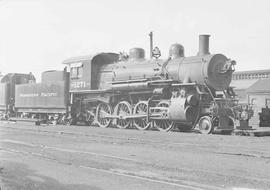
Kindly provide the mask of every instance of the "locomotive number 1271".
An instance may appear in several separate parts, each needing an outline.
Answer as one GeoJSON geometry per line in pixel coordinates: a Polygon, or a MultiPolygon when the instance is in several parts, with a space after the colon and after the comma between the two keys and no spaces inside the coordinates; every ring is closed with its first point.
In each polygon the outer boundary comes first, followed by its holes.
{"type": "Polygon", "coordinates": [[[86,82],[84,81],[75,81],[77,82],[72,82],[71,84],[71,88],[86,88],[86,82]]]}

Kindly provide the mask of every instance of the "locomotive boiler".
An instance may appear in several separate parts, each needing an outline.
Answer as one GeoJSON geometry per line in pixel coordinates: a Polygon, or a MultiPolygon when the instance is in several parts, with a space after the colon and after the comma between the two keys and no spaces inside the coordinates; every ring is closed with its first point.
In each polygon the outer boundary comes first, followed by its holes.
{"type": "Polygon", "coordinates": [[[199,51],[196,56],[184,57],[184,47],[179,44],[174,44],[170,47],[169,54],[169,58],[164,60],[156,58],[146,59],[144,50],[141,48],[134,48],[130,50],[129,55],[109,53],[103,53],[92,56],[76,57],[64,61],[64,63],[70,67],[70,94],[72,119],[74,122],[78,121],[95,122],[101,127],[107,127],[111,125],[115,125],[119,128],[125,128],[134,126],[142,131],[150,127],[154,127],[161,131],[168,131],[174,127],[178,127],[181,130],[190,130],[196,127],[203,133],[211,133],[212,129],[233,131],[234,127],[234,111],[231,109],[234,103],[234,94],[230,85],[235,62],[222,54],[210,54],[209,49],[209,35],[199,35],[199,51]]]}

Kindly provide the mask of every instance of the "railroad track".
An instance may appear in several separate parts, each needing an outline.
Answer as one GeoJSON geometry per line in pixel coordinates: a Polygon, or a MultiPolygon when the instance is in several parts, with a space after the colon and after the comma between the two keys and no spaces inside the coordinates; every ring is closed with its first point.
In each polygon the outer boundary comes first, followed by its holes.
{"type": "MultiPolygon", "coordinates": [[[[39,153],[28,151],[23,151],[14,149],[6,148],[0,148],[0,151],[10,153],[16,154],[22,156],[30,156],[40,158],[42,159],[51,161],[60,164],[68,166],[74,166],[80,168],[91,170],[98,172],[110,174],[123,177],[131,178],[144,181],[161,184],[176,187],[193,190],[217,190],[228,189],[223,187],[205,184],[203,184],[199,182],[195,182],[188,180],[170,179],[172,178],[156,177],[158,176],[153,177],[145,176],[141,174],[139,175],[136,173],[130,170],[114,169],[106,169],[97,167],[93,167],[88,165],[79,165],[69,161],[60,160],[46,154],[39,153]]],[[[119,159],[129,161],[135,161],[128,159],[119,157],[97,154],[89,152],[80,152],[80,153],[85,154],[93,154],[97,156],[107,157],[115,159],[119,159]]],[[[270,182],[269,179],[257,178],[246,177],[240,176],[229,176],[232,177],[244,178],[247,180],[255,180],[259,182],[270,182]]],[[[62,151],[75,152],[79,153],[79,152],[79,151],[64,149],[55,148],[57,150],[62,151]]],[[[54,149],[54,147],[49,147],[47,148],[52,148],[54,149]]]]}
{"type": "MultiPolygon", "coordinates": [[[[2,139],[1,138],[0,143],[5,143],[21,145],[34,148],[38,148],[42,150],[37,150],[36,152],[28,151],[24,151],[7,148],[0,148],[1,150],[5,151],[12,150],[12,152],[23,153],[31,155],[38,155],[42,154],[39,152],[49,151],[53,151],[65,153],[89,156],[102,157],[111,160],[119,160],[121,161],[130,163],[131,162],[137,165],[139,165],[148,168],[146,167],[151,167],[160,170],[164,169],[164,166],[158,166],[152,163],[147,163],[147,162],[136,159],[132,159],[128,157],[117,156],[109,154],[103,154],[91,151],[86,151],[75,149],[61,147],[44,145],[45,144],[32,143],[7,139],[2,139]]],[[[218,176],[221,178],[225,178],[240,179],[248,181],[255,181],[259,182],[270,183],[270,180],[267,178],[261,178],[239,175],[231,174],[222,172],[218,172],[209,170],[196,169],[192,169],[185,167],[181,167],[177,166],[177,170],[174,168],[175,169],[169,168],[167,166],[166,170],[172,170],[180,172],[185,172],[200,173],[203,177],[203,175],[212,176],[218,176]]],[[[137,176],[131,171],[126,171],[125,169],[125,173],[132,176],[137,176]]],[[[171,184],[174,180],[179,181],[179,179],[174,179],[169,181],[171,184]]],[[[143,176],[138,176],[136,177],[141,177],[146,178],[143,176]]],[[[102,171],[105,169],[100,168],[99,167],[102,171]]],[[[49,155],[47,154],[43,154],[47,156],[49,155]]],[[[55,158],[51,157],[51,158],[55,160],[55,158]]],[[[109,170],[105,170],[110,172],[112,172],[109,170]]],[[[217,187],[216,187],[212,189],[217,189],[217,187]]],[[[197,183],[194,184],[197,185],[197,183]]],[[[89,166],[84,166],[87,167],[89,166]]]]}
{"type": "Polygon", "coordinates": [[[74,163],[56,159],[54,157],[50,157],[47,155],[41,153],[37,153],[28,151],[19,151],[15,149],[4,148],[0,148],[0,151],[5,152],[11,153],[19,155],[30,156],[36,157],[55,162],[59,164],[70,166],[74,166],[80,168],[91,170],[98,172],[110,174],[124,177],[131,178],[144,181],[161,184],[176,187],[193,190],[207,190],[205,189],[212,190],[220,190],[225,188],[209,185],[193,182],[173,179],[173,180],[166,179],[166,180],[159,178],[155,177],[155,178],[139,175],[131,171],[125,170],[115,170],[106,169],[95,167],[90,167],[92,166],[74,164],[74,163]]]}
{"type": "MultiPolygon", "coordinates": [[[[8,129],[20,131],[27,133],[35,134],[38,132],[39,135],[51,136],[52,135],[64,137],[74,137],[77,142],[82,141],[76,137],[79,136],[87,137],[87,141],[96,142],[111,143],[112,138],[116,144],[129,143],[138,144],[146,146],[156,147],[160,149],[177,149],[185,147],[188,148],[192,147],[205,149],[204,151],[211,153],[231,155],[240,156],[254,157],[261,158],[270,159],[270,152],[267,147],[263,149],[256,147],[256,151],[254,148],[249,148],[245,146],[226,144],[222,145],[223,151],[217,151],[213,144],[211,148],[208,147],[212,144],[197,144],[190,142],[178,142],[166,141],[166,143],[163,141],[138,138],[130,137],[122,137],[111,135],[103,135],[75,132],[70,132],[62,130],[60,131],[51,130],[43,129],[38,128],[38,129],[25,128],[11,127],[0,127],[0,131],[4,131],[8,132],[8,129]],[[232,151],[236,149],[240,150],[242,151],[232,151]],[[261,153],[262,152],[266,155],[262,155],[261,153]],[[119,139],[119,142],[115,141],[119,139]],[[88,137],[92,137],[91,139],[88,137]],[[253,153],[246,153],[251,152],[253,153]]],[[[120,130],[119,128],[114,130],[120,130]]]]}

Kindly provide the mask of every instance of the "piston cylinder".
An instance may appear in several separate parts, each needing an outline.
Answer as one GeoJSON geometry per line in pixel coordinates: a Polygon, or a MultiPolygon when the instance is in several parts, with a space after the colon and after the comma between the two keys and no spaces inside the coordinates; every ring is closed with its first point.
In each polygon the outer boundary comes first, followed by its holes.
{"type": "Polygon", "coordinates": [[[171,120],[178,122],[194,122],[196,119],[198,111],[198,107],[189,105],[187,101],[187,98],[177,97],[179,98],[175,98],[171,99],[171,104],[169,108],[169,116],[171,120]]]}

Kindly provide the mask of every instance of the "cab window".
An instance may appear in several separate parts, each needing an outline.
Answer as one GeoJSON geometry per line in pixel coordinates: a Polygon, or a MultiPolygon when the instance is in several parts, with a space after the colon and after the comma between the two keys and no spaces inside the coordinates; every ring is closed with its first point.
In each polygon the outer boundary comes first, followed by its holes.
{"type": "Polygon", "coordinates": [[[70,72],[71,78],[82,78],[83,74],[83,65],[80,63],[75,63],[77,64],[73,63],[75,64],[71,65],[70,72]]]}

